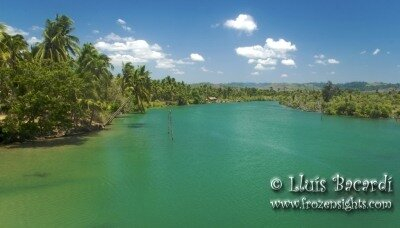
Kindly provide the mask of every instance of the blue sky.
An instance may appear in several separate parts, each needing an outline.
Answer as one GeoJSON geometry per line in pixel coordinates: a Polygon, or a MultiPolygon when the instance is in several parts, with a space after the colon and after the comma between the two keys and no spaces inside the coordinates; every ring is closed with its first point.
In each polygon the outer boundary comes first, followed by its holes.
{"type": "Polygon", "coordinates": [[[44,0],[39,3],[30,3],[18,0],[0,0],[0,21],[9,26],[9,32],[22,33],[31,43],[41,39],[42,29],[47,18],[54,18],[57,13],[69,15],[75,22],[75,33],[80,39],[81,43],[93,42],[99,50],[111,56],[117,72],[120,68],[121,62],[132,61],[136,64],[147,64],[154,78],[161,78],[168,75],[190,83],[197,82],[321,82],[329,80],[336,82],[367,81],[400,82],[400,1],[394,1],[267,1],[187,1],[182,0],[168,1],[126,1],[118,0],[108,1],[44,0]]]}

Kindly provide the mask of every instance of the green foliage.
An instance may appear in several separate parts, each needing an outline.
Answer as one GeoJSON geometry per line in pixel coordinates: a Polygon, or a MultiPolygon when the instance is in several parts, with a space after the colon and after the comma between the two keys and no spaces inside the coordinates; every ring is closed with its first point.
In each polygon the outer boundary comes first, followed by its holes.
{"type": "Polygon", "coordinates": [[[82,79],[78,78],[68,63],[60,63],[48,62],[44,63],[32,62],[24,62],[16,66],[14,70],[9,71],[11,80],[9,86],[14,92],[13,96],[9,98],[12,104],[7,113],[3,129],[9,140],[20,140],[43,136],[53,135],[56,131],[65,131],[69,129],[73,126],[73,121],[81,107],[78,100],[82,95],[82,79]]]}
{"type": "Polygon", "coordinates": [[[331,98],[329,102],[324,102],[319,105],[319,104],[323,97],[323,93],[318,91],[306,91],[297,90],[299,91],[281,92],[273,99],[279,100],[281,104],[300,109],[310,111],[321,111],[329,115],[343,115],[367,118],[390,118],[388,117],[398,118],[400,107],[400,95],[395,92],[376,93],[353,91],[338,91],[335,96],[331,98]]]}
{"type": "Polygon", "coordinates": [[[322,91],[322,95],[323,99],[325,102],[329,102],[333,97],[339,93],[339,89],[335,86],[333,84],[331,81],[327,81],[329,82],[323,87],[322,91]]]}

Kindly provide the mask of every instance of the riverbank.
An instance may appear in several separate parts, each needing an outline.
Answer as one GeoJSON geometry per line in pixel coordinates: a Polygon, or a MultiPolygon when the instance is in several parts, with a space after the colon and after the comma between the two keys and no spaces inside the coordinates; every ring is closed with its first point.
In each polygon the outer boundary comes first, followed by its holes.
{"type": "MultiPolygon", "coordinates": [[[[349,116],[374,119],[383,118],[383,119],[390,118],[398,120],[400,116],[400,96],[396,93],[367,93],[343,91],[341,94],[334,97],[328,102],[323,102],[320,91],[306,91],[299,90],[295,91],[268,91],[268,95],[248,96],[243,96],[231,98],[216,98],[211,100],[203,99],[201,103],[196,103],[193,99],[183,104],[178,101],[161,101],[157,100],[149,102],[145,108],[158,108],[200,104],[217,103],[249,102],[254,101],[276,101],[287,107],[309,112],[319,112],[326,115],[349,116]]],[[[105,127],[101,123],[96,123],[89,127],[80,128],[68,133],[60,132],[44,137],[39,137],[33,140],[26,141],[40,141],[57,138],[65,137],[93,132],[101,130],[105,127]]],[[[126,111],[125,112],[129,111],[129,107],[126,111]]]]}

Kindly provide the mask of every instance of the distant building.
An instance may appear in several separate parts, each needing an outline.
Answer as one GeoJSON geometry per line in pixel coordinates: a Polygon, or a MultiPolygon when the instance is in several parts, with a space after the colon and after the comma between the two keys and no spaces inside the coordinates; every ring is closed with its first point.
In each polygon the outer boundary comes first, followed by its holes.
{"type": "Polygon", "coordinates": [[[206,101],[207,100],[209,102],[217,102],[218,99],[215,97],[207,97],[206,101]]]}

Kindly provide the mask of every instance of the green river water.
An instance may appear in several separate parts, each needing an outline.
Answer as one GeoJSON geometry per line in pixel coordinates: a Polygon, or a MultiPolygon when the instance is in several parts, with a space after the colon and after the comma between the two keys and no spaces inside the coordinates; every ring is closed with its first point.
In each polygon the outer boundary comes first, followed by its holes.
{"type": "Polygon", "coordinates": [[[306,227],[374,227],[379,226],[400,227],[399,198],[396,197],[400,179],[400,124],[392,120],[372,120],[327,116],[290,109],[273,102],[251,102],[246,103],[214,104],[171,108],[174,142],[168,136],[168,109],[151,109],[144,115],[129,115],[116,119],[107,130],[85,136],[68,138],[45,143],[25,144],[11,148],[0,147],[0,227],[289,227],[293,226],[306,227]],[[286,187],[288,175],[303,173],[308,177],[321,176],[329,180],[336,172],[350,178],[381,178],[383,173],[389,173],[394,178],[394,193],[358,193],[353,196],[369,199],[391,199],[394,206],[393,210],[379,211],[375,210],[346,212],[336,211],[272,210],[269,199],[292,199],[304,196],[311,198],[334,199],[350,196],[350,193],[336,193],[328,182],[328,193],[289,194],[287,187],[277,192],[272,191],[269,182],[272,177],[281,177],[286,187]]]}

